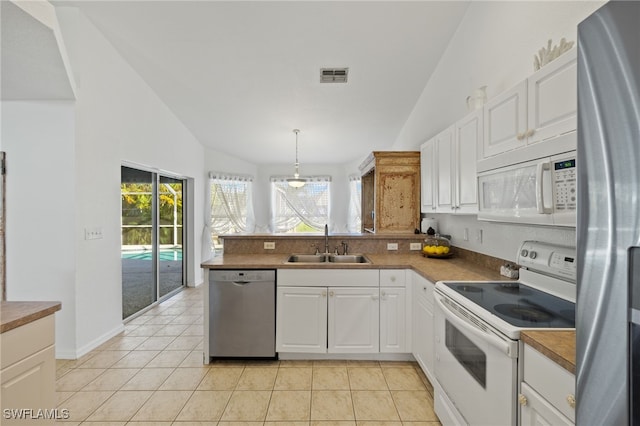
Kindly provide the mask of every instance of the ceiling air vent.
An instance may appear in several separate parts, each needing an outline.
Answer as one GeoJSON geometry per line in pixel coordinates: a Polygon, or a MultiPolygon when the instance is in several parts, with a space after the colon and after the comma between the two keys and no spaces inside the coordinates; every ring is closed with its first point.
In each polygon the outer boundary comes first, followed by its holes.
{"type": "Polygon", "coordinates": [[[348,75],[348,68],[320,68],[320,83],[346,83],[348,75]]]}

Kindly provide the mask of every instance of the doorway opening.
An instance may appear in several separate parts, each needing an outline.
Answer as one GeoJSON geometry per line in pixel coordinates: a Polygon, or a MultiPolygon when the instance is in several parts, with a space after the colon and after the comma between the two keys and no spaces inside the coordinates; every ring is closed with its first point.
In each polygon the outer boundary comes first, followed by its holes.
{"type": "Polygon", "coordinates": [[[121,223],[122,297],[123,319],[127,319],[182,290],[185,284],[184,221],[184,213],[186,180],[178,177],[122,166],[121,171],[121,223]]]}

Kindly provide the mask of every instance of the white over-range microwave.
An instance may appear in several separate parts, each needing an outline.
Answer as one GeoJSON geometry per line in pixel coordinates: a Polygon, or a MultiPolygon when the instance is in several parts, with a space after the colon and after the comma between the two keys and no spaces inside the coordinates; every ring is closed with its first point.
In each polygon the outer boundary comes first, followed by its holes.
{"type": "Polygon", "coordinates": [[[577,170],[575,144],[575,132],[572,133],[513,152],[508,152],[486,160],[482,160],[478,162],[479,220],[506,222],[539,225],[576,227],[577,195],[577,170]]]}

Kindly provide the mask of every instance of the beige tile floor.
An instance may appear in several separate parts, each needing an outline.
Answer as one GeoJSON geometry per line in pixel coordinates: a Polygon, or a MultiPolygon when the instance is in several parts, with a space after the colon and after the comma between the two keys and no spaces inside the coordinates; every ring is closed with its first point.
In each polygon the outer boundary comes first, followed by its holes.
{"type": "Polygon", "coordinates": [[[57,360],[57,388],[58,409],[69,410],[70,417],[63,426],[84,425],[138,425],[142,426],[163,425],[191,426],[196,425],[286,425],[389,426],[412,425],[440,425],[433,411],[433,388],[415,362],[338,361],[221,361],[206,365],[202,364],[203,325],[201,288],[187,289],[125,325],[125,331],[78,360],[57,360]]]}

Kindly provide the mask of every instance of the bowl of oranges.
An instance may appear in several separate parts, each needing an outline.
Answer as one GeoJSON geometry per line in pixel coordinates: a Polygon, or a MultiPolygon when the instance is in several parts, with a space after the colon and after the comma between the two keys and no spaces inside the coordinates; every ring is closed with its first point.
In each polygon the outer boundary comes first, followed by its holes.
{"type": "Polygon", "coordinates": [[[423,244],[422,252],[423,256],[427,257],[436,258],[446,258],[450,257],[454,254],[451,249],[449,240],[445,238],[440,237],[436,235],[428,236],[423,244]]]}

